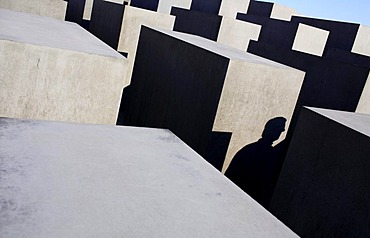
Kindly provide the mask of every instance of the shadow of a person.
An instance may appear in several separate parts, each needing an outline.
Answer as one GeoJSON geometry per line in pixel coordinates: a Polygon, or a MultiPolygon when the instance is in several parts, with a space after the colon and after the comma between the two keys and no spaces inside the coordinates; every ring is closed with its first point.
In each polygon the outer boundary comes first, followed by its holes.
{"type": "Polygon", "coordinates": [[[245,146],[237,152],[227,170],[225,175],[248,194],[259,203],[266,208],[268,208],[274,189],[279,173],[282,161],[280,149],[282,143],[273,147],[272,145],[274,141],[278,140],[281,134],[285,129],[286,119],[282,117],[277,117],[269,120],[266,124],[264,130],[260,139],[253,143],[245,146]]]}

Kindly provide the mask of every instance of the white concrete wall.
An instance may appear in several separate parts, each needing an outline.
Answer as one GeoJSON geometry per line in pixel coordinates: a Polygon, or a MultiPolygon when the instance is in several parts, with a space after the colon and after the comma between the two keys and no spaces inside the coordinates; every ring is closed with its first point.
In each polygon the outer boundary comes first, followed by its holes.
{"type": "Polygon", "coordinates": [[[298,51],[318,56],[322,56],[323,53],[325,48],[328,37],[330,32],[325,30],[303,24],[300,23],[299,25],[293,45],[292,49],[298,51]]]}
{"type": "Polygon", "coordinates": [[[299,237],[262,207],[169,131],[156,129],[72,124],[64,123],[7,119],[1,118],[0,123],[0,156],[1,160],[0,187],[0,200],[3,206],[0,215],[0,238],[49,238],[134,237],[141,238],[145,237],[160,238],[172,237],[187,238],[208,237],[217,238],[234,237],[285,238],[299,237]]]}
{"type": "Polygon", "coordinates": [[[190,9],[192,1],[193,0],[159,0],[159,2],[157,12],[163,13],[170,14],[172,6],[173,7],[179,7],[185,9],[190,9]]]}
{"type": "Polygon", "coordinates": [[[291,19],[292,15],[296,15],[297,13],[297,11],[295,9],[287,7],[286,6],[274,3],[273,6],[273,8],[270,17],[274,19],[278,19],[288,21],[292,20],[291,19]]]}
{"type": "Polygon", "coordinates": [[[247,50],[250,40],[258,40],[261,28],[261,26],[259,25],[226,17],[223,17],[222,20],[218,36],[217,42],[226,45],[243,51],[247,50]]]}
{"type": "Polygon", "coordinates": [[[354,44],[352,50],[352,52],[364,55],[370,57],[370,26],[360,25],[354,44]]]}
{"type": "Polygon", "coordinates": [[[134,7],[126,6],[122,24],[120,37],[118,47],[118,51],[124,52],[128,52],[128,65],[127,78],[131,80],[131,76],[135,58],[138,42],[140,34],[141,25],[152,27],[157,27],[159,28],[172,30],[174,25],[175,17],[167,14],[159,13],[147,10],[134,7]]]}
{"type": "MultiPolygon", "coordinates": [[[[222,171],[225,172],[230,163],[237,152],[246,145],[253,143],[260,139],[265,125],[268,120],[277,117],[282,117],[287,118],[286,131],[289,125],[303,81],[305,73],[285,66],[277,66],[272,64],[267,60],[262,59],[262,62],[245,62],[238,60],[231,60],[228,70],[213,128],[213,131],[233,132],[222,171]]],[[[284,139],[286,132],[284,132],[274,144],[275,145],[284,139]]]]}
{"type": "Polygon", "coordinates": [[[64,21],[67,6],[67,2],[60,0],[0,0],[0,8],[3,8],[16,11],[22,12],[39,15],[49,17],[56,18],[64,21]]]}
{"type": "Polygon", "coordinates": [[[127,72],[127,60],[118,53],[76,24],[43,17],[0,9],[0,70],[0,80],[1,84],[0,91],[0,117],[12,117],[55,120],[77,122],[107,124],[115,124],[119,108],[122,89],[128,84],[125,77],[127,72]]]}
{"type": "Polygon", "coordinates": [[[246,13],[247,12],[250,0],[222,0],[220,8],[219,15],[226,17],[233,18],[231,19],[236,19],[237,14],[238,12],[242,13],[246,13]]]}
{"type": "Polygon", "coordinates": [[[361,113],[370,114],[370,72],[364,88],[361,96],[357,107],[356,109],[356,113],[361,113]]]}

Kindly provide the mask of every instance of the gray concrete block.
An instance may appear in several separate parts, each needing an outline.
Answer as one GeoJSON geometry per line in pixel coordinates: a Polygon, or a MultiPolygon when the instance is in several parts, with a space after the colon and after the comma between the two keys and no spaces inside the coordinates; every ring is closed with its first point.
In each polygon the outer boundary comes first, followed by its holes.
{"type": "Polygon", "coordinates": [[[0,90],[0,116],[17,117],[33,119],[45,119],[78,122],[110,124],[115,124],[121,96],[122,89],[127,85],[126,78],[127,60],[95,37],[76,24],[49,18],[1,9],[0,14],[0,67],[0,79],[2,86],[0,90]]]}
{"type": "MultiPolygon", "coordinates": [[[[266,122],[275,117],[286,117],[288,127],[304,77],[304,72],[256,56],[200,37],[181,33],[142,27],[131,83],[124,94],[120,111],[119,124],[127,125],[168,128],[219,169],[225,171],[234,156],[242,147],[258,140],[261,136],[266,122]],[[208,155],[209,148],[213,148],[212,133],[231,133],[231,140],[226,145],[227,153],[216,158],[208,155]]],[[[274,146],[284,139],[284,132],[280,138],[276,138],[274,146]]]]}
{"type": "Polygon", "coordinates": [[[301,113],[275,192],[269,210],[299,235],[303,237],[370,237],[369,219],[370,206],[368,200],[370,193],[369,183],[370,179],[369,171],[370,167],[369,155],[370,151],[370,115],[313,108],[304,108],[301,113]]]}
{"type": "Polygon", "coordinates": [[[3,8],[11,10],[43,16],[64,20],[67,6],[67,2],[62,0],[0,0],[0,8],[3,8]]]}
{"type": "Polygon", "coordinates": [[[293,232],[255,202],[169,131],[157,129],[88,125],[54,122],[8,119],[0,118],[0,170],[0,234],[1,238],[35,237],[39,238],[86,237],[251,237],[298,237],[293,232]]]}

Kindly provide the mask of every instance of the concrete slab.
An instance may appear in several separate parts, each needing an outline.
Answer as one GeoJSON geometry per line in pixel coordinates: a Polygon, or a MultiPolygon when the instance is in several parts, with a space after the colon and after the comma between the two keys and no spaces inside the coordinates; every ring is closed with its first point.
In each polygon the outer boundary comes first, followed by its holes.
{"type": "Polygon", "coordinates": [[[258,40],[261,28],[260,25],[250,23],[226,17],[223,17],[221,23],[220,29],[218,35],[217,42],[226,45],[243,51],[247,50],[250,40],[258,40]]]}
{"type": "Polygon", "coordinates": [[[3,8],[16,11],[33,14],[43,16],[64,20],[67,6],[67,2],[60,0],[0,0],[0,8],[3,8]]]}
{"type": "MultiPolygon", "coordinates": [[[[255,141],[260,138],[266,122],[275,117],[284,117],[288,127],[305,73],[291,68],[197,36],[175,32],[155,29],[142,28],[131,84],[124,93],[120,110],[119,123],[126,125],[157,127],[169,128],[192,148],[221,170],[224,162],[224,172],[234,156],[242,147],[255,141]],[[229,133],[232,139],[218,148],[214,144],[220,142],[217,138],[213,141],[212,136],[218,133],[229,133]],[[216,157],[207,157],[216,150],[225,151],[226,155],[221,153],[216,157]]],[[[284,139],[285,134],[281,130],[274,146],[284,139]]]]}
{"type": "Polygon", "coordinates": [[[272,2],[258,1],[253,0],[249,2],[249,4],[247,14],[250,15],[265,17],[287,21],[290,21],[292,16],[297,13],[295,9],[287,7],[283,5],[277,4],[272,2]]]}
{"type": "Polygon", "coordinates": [[[186,33],[203,37],[211,40],[216,41],[219,33],[222,19],[222,17],[215,14],[208,13],[198,11],[179,8],[174,7],[171,11],[171,15],[176,16],[175,22],[173,30],[180,32],[186,33]]]}
{"type": "Polygon", "coordinates": [[[280,219],[302,237],[369,237],[370,229],[367,225],[370,221],[368,216],[370,209],[368,201],[370,190],[368,183],[370,179],[369,170],[370,166],[368,158],[370,151],[370,116],[368,115],[313,108],[304,108],[302,112],[292,141],[269,209],[280,219]]]}
{"type": "Polygon", "coordinates": [[[177,7],[185,9],[190,9],[192,1],[193,0],[159,0],[159,2],[157,12],[169,14],[171,13],[171,8],[173,7],[177,7]]]}
{"type": "Polygon", "coordinates": [[[237,14],[238,12],[245,13],[247,12],[249,4],[249,0],[222,0],[220,8],[219,15],[222,16],[234,19],[236,19],[237,14]]]}
{"type": "Polygon", "coordinates": [[[94,4],[93,6],[91,20],[89,26],[89,31],[107,44],[114,49],[117,50],[118,46],[125,7],[126,2],[124,4],[113,2],[101,0],[94,0],[94,4]]]}
{"type": "Polygon", "coordinates": [[[159,13],[130,6],[126,6],[121,29],[118,47],[118,51],[128,53],[128,65],[127,78],[130,80],[135,59],[136,52],[140,34],[140,30],[142,25],[172,30],[174,25],[175,17],[165,14],[159,13]]]}
{"type": "Polygon", "coordinates": [[[367,56],[369,56],[370,58],[370,27],[368,26],[360,25],[358,30],[356,38],[352,48],[352,52],[367,56]]]}
{"type": "Polygon", "coordinates": [[[358,104],[356,109],[356,113],[363,113],[370,114],[370,69],[369,72],[369,77],[368,77],[365,85],[363,90],[358,104]]]}
{"type": "Polygon", "coordinates": [[[1,211],[0,216],[0,236],[4,238],[33,237],[41,238],[52,237],[162,237],[211,237],[298,237],[294,233],[265,210],[170,132],[166,130],[156,129],[73,124],[39,121],[20,120],[0,118],[0,155],[1,159],[0,190],[1,211]]]}
{"type": "Polygon", "coordinates": [[[319,56],[322,56],[325,48],[328,37],[330,32],[324,30],[300,23],[298,26],[297,32],[294,41],[292,49],[294,50],[319,56]]]}
{"type": "Polygon", "coordinates": [[[0,14],[0,79],[2,83],[0,90],[0,116],[17,117],[35,119],[45,119],[78,122],[108,124],[115,124],[122,90],[127,84],[125,76],[127,67],[126,59],[76,24],[49,18],[1,9],[0,14]]]}
{"type": "Polygon", "coordinates": [[[85,3],[83,15],[83,19],[86,20],[90,20],[91,18],[92,11],[94,0],[86,0],[85,3]]]}

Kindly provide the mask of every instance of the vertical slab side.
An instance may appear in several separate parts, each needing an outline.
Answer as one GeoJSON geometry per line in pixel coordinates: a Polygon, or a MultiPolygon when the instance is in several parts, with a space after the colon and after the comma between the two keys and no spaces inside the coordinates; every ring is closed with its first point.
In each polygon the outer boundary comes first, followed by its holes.
{"type": "Polygon", "coordinates": [[[297,12],[295,9],[287,7],[286,6],[274,3],[272,9],[270,17],[274,19],[278,19],[288,21],[290,21],[292,16],[297,14],[297,12]]]}
{"type": "Polygon", "coordinates": [[[222,19],[220,28],[217,40],[217,42],[243,51],[247,50],[250,40],[254,40],[257,41],[259,37],[261,26],[259,25],[226,17],[223,17],[222,19]]]}
{"type": "Polygon", "coordinates": [[[2,83],[0,90],[0,116],[11,117],[65,121],[73,122],[107,124],[115,124],[118,113],[122,89],[126,86],[125,77],[127,67],[125,58],[117,58],[46,47],[16,42],[0,40],[0,79],[2,83]]]}
{"type": "Polygon", "coordinates": [[[159,0],[159,2],[157,12],[168,14],[172,13],[171,12],[171,8],[173,7],[177,7],[185,9],[190,9],[192,1],[193,0],[159,0]]]}
{"type": "Polygon", "coordinates": [[[62,20],[64,20],[67,7],[67,2],[60,0],[0,0],[0,8],[5,8],[11,10],[28,13],[43,16],[50,17],[62,20]]]}
{"type": "Polygon", "coordinates": [[[218,15],[234,19],[236,19],[237,14],[238,12],[242,13],[246,13],[248,11],[249,1],[251,0],[222,0],[219,13],[218,14],[218,15]]]}
{"type": "Polygon", "coordinates": [[[360,25],[358,31],[355,41],[352,48],[352,52],[367,56],[369,56],[370,58],[370,27],[368,26],[360,25]]]}
{"type": "MultiPolygon", "coordinates": [[[[288,128],[299,94],[305,73],[285,66],[273,66],[268,64],[248,62],[244,62],[236,60],[231,60],[227,73],[218,108],[213,128],[214,131],[232,132],[232,136],[230,142],[222,171],[225,172],[236,153],[243,147],[256,141],[261,138],[266,123],[271,119],[278,117],[284,117],[286,120],[285,131],[288,128]]],[[[274,146],[285,138],[286,132],[283,132],[279,140],[275,141],[274,146]]]]}
{"type": "Polygon", "coordinates": [[[358,104],[356,109],[356,113],[361,113],[370,114],[370,70],[369,72],[369,76],[367,80],[362,93],[358,104]]]}
{"type": "Polygon", "coordinates": [[[94,0],[86,0],[85,3],[85,5],[83,15],[83,19],[86,20],[91,20],[91,16],[93,7],[94,0]]]}
{"type": "Polygon", "coordinates": [[[318,56],[322,56],[325,48],[328,37],[330,32],[328,31],[300,23],[299,23],[296,35],[294,41],[292,49],[298,51],[318,56]]]}
{"type": "Polygon", "coordinates": [[[303,108],[277,185],[269,210],[301,237],[370,237],[369,217],[370,207],[368,200],[370,193],[369,183],[370,179],[370,162],[369,158],[370,150],[370,119],[369,115],[315,108],[303,108]]]}
{"type": "Polygon", "coordinates": [[[140,34],[140,30],[142,25],[153,27],[157,27],[165,29],[172,30],[174,25],[175,17],[165,14],[155,12],[130,6],[126,6],[122,24],[119,42],[118,47],[118,51],[124,52],[128,52],[128,64],[127,77],[130,81],[134,62],[140,34]]]}

